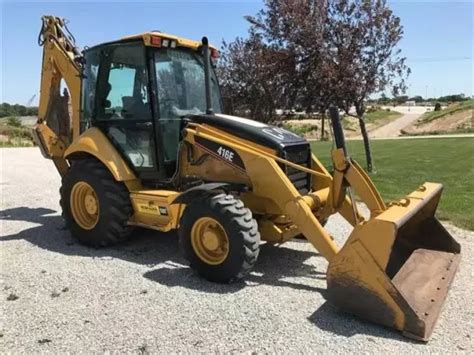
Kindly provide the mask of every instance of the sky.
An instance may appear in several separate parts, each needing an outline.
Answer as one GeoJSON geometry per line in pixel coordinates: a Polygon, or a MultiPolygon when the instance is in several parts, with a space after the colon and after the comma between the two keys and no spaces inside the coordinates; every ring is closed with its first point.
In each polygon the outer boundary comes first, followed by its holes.
{"type": "MultiPolygon", "coordinates": [[[[19,1],[1,0],[0,20],[1,26],[0,46],[1,50],[0,62],[1,74],[0,101],[25,105],[36,94],[33,104],[38,102],[42,53],[42,49],[36,44],[41,15],[48,14],[69,19],[69,27],[81,48],[120,38],[124,36],[151,30],[157,30],[199,40],[205,34],[213,44],[220,46],[222,40],[229,42],[239,36],[245,37],[249,27],[243,16],[256,14],[263,6],[263,0],[222,1],[159,1],[139,2],[127,1],[103,2],[91,1],[73,2],[63,1],[19,1]]],[[[473,25],[474,7],[471,1],[422,1],[389,1],[390,6],[404,27],[404,37],[399,45],[412,71],[407,94],[411,96],[418,95],[432,97],[462,93],[468,96],[474,95],[474,30],[473,25]]]]}

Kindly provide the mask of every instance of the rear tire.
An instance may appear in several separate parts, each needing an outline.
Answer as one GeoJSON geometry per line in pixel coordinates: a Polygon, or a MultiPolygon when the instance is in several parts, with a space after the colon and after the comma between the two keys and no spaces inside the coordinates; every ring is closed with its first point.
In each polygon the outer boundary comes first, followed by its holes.
{"type": "Polygon", "coordinates": [[[220,194],[191,202],[185,209],[178,231],[180,246],[185,258],[189,261],[191,267],[207,280],[222,283],[227,283],[235,281],[244,277],[251,271],[257,260],[259,252],[260,238],[256,221],[253,219],[251,211],[243,205],[242,201],[235,199],[232,195],[220,194]],[[200,243],[200,238],[204,239],[205,234],[209,235],[209,229],[205,229],[210,225],[210,234],[220,235],[221,243],[215,241],[207,242],[208,245],[215,246],[216,251],[206,249],[206,242],[200,243]],[[205,230],[200,235],[200,231],[205,230]]]}
{"type": "Polygon", "coordinates": [[[133,211],[129,196],[129,192],[123,183],[117,182],[105,166],[95,158],[87,158],[74,162],[64,178],[60,190],[62,213],[66,226],[77,240],[83,244],[95,247],[109,246],[125,240],[130,235],[132,228],[127,223],[133,211]],[[87,201],[84,205],[81,201],[81,196],[87,201]],[[90,203],[98,205],[94,208],[90,203]]]}

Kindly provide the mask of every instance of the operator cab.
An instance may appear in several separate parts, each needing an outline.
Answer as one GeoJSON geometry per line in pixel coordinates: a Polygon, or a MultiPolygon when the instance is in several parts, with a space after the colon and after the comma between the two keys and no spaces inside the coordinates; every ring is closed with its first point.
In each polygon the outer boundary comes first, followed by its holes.
{"type": "MultiPolygon", "coordinates": [[[[183,119],[186,115],[201,114],[206,113],[206,100],[204,58],[198,42],[160,37],[160,32],[135,36],[121,41],[103,44],[86,50],[84,54],[85,63],[82,96],[81,133],[91,127],[98,127],[106,135],[139,177],[143,180],[166,180],[172,177],[176,169],[179,145],[182,139],[183,119]]],[[[210,87],[214,112],[221,113],[221,100],[219,86],[213,69],[210,68],[210,87]]],[[[210,53],[218,53],[212,48],[210,53]]]]}

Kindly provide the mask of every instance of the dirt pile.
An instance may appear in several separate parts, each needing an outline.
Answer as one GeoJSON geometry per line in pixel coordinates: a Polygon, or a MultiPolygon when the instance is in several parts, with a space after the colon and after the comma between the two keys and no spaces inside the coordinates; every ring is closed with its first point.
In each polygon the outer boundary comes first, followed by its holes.
{"type": "Polygon", "coordinates": [[[455,112],[445,114],[433,119],[428,119],[424,116],[407,127],[403,129],[402,133],[410,135],[440,134],[459,133],[469,133],[474,132],[474,109],[472,107],[462,110],[452,110],[455,112]]]}

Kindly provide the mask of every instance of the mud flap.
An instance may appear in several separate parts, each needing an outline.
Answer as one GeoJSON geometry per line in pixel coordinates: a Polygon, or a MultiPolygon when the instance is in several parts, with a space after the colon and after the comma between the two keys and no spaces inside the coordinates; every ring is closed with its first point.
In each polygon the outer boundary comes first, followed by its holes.
{"type": "Polygon", "coordinates": [[[400,330],[406,336],[423,341],[428,341],[460,262],[460,246],[444,228],[434,216],[442,191],[441,184],[426,183],[417,190],[398,202],[389,206],[383,213],[363,224],[356,226],[344,246],[329,265],[327,274],[328,292],[328,299],[342,309],[366,319],[400,330]]]}

